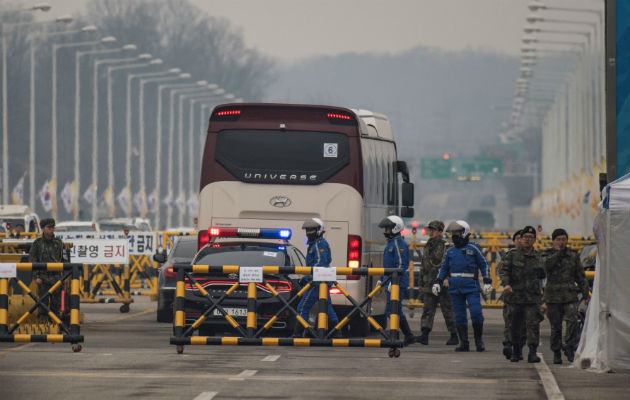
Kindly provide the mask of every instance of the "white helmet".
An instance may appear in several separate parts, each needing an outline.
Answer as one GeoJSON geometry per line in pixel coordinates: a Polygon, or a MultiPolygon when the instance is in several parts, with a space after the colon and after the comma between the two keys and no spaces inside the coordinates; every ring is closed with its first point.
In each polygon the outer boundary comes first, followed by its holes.
{"type": "Polygon", "coordinates": [[[466,238],[470,233],[470,228],[467,222],[463,220],[457,220],[450,223],[447,228],[447,232],[451,232],[461,231],[462,233],[462,237],[466,238]]]}
{"type": "Polygon", "coordinates": [[[302,228],[303,229],[307,230],[308,229],[316,229],[317,231],[317,236],[321,235],[324,231],[324,224],[322,220],[318,218],[312,218],[307,220],[303,223],[302,228]]]}
{"type": "Polygon", "coordinates": [[[390,215],[382,220],[377,227],[384,228],[390,228],[393,234],[397,234],[401,232],[404,227],[404,223],[402,219],[398,216],[394,215],[390,215]]]}

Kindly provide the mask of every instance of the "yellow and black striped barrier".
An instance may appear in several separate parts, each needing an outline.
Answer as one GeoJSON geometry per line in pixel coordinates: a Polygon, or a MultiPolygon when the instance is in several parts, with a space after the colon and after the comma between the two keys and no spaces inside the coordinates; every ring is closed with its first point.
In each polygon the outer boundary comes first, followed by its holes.
{"type": "Polygon", "coordinates": [[[212,266],[181,264],[174,264],[178,276],[174,306],[175,313],[174,324],[174,336],[170,338],[170,343],[177,346],[177,352],[182,354],[184,345],[235,345],[258,346],[313,346],[344,347],[381,347],[390,348],[389,357],[398,357],[403,343],[401,339],[398,312],[400,307],[399,294],[399,282],[402,269],[369,268],[336,268],[336,275],[386,276],[385,280],[374,288],[368,296],[360,302],[353,298],[337,281],[333,284],[352,304],[354,308],[329,331],[327,311],[329,286],[327,282],[319,282],[317,327],[313,326],[301,316],[292,305],[302,297],[312,286],[315,282],[309,282],[287,301],[263,276],[281,274],[312,275],[314,268],[298,266],[294,267],[261,266],[263,278],[261,283],[235,281],[228,289],[219,294],[211,295],[196,279],[195,274],[222,276],[239,273],[240,266],[212,266]],[[273,324],[282,312],[289,312],[311,337],[274,338],[262,336],[273,324]],[[389,330],[385,329],[364,310],[381,288],[391,282],[390,301],[389,330]],[[361,314],[383,338],[381,339],[336,338],[337,336],[356,313],[361,314]],[[219,313],[233,329],[239,333],[241,337],[192,336],[193,331],[199,328],[213,313],[219,313]],[[258,316],[257,309],[259,299],[256,294],[258,285],[262,286],[280,301],[282,305],[261,328],[257,327],[258,316]],[[222,303],[242,285],[247,288],[247,312],[244,326],[228,313],[222,303]],[[185,304],[187,283],[191,291],[193,289],[208,300],[208,306],[194,322],[187,326],[185,304]]]}
{"type": "Polygon", "coordinates": [[[120,312],[125,313],[129,312],[130,308],[129,304],[133,302],[131,295],[130,284],[130,265],[106,265],[102,264],[94,265],[83,265],[83,266],[83,274],[80,295],[80,301],[84,303],[123,303],[120,307],[120,312]],[[118,294],[117,298],[107,297],[97,297],[103,284],[110,286],[115,290],[112,292],[106,292],[106,294],[118,294]],[[112,269],[118,269],[118,274],[112,274],[112,269]]]}
{"type": "Polygon", "coordinates": [[[72,349],[76,352],[80,351],[83,338],[80,334],[80,309],[79,280],[81,273],[82,264],[66,263],[16,263],[16,271],[32,271],[36,270],[62,273],[61,279],[54,283],[49,290],[39,296],[32,291],[24,282],[16,277],[6,278],[0,278],[0,342],[67,342],[72,343],[72,349]],[[58,326],[61,333],[57,334],[19,334],[15,333],[23,322],[38,308],[44,309],[52,322],[58,326]],[[17,283],[24,293],[32,298],[35,303],[28,310],[13,323],[9,324],[9,285],[13,282],[17,283]],[[60,290],[64,282],[69,277],[71,281],[70,287],[71,289],[68,303],[69,313],[69,321],[62,318],[51,311],[45,302],[55,291],[60,290]]]}

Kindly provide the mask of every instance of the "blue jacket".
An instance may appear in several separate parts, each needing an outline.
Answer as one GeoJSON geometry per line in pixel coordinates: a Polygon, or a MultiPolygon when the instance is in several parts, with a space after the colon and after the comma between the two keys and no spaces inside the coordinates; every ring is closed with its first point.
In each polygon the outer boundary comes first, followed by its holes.
{"type": "MultiPolygon", "coordinates": [[[[402,268],[404,271],[400,278],[400,287],[407,288],[409,283],[408,271],[409,265],[409,249],[407,244],[402,236],[398,235],[393,238],[389,239],[385,248],[383,258],[383,268],[402,268]]],[[[386,276],[385,275],[381,277],[381,281],[385,280],[386,276]]]]}
{"type": "Polygon", "coordinates": [[[331,251],[328,243],[323,237],[319,237],[319,238],[312,242],[308,244],[306,259],[306,265],[311,267],[315,266],[326,267],[330,267],[331,262],[332,260],[331,255],[331,251]]]}
{"type": "MultiPolygon", "coordinates": [[[[320,237],[313,242],[309,242],[307,250],[306,261],[306,266],[313,267],[330,267],[331,261],[332,261],[331,252],[328,242],[322,237],[320,237]]],[[[307,282],[312,281],[312,275],[306,275],[305,278],[307,282]]]]}
{"type": "Polygon", "coordinates": [[[476,244],[469,243],[464,246],[459,248],[453,246],[447,249],[442,265],[438,274],[438,279],[443,280],[448,278],[449,282],[449,291],[460,291],[462,292],[479,291],[478,280],[471,277],[457,277],[451,275],[460,273],[471,274],[475,274],[478,268],[483,278],[489,279],[489,270],[486,258],[483,255],[480,248],[476,244]]]}

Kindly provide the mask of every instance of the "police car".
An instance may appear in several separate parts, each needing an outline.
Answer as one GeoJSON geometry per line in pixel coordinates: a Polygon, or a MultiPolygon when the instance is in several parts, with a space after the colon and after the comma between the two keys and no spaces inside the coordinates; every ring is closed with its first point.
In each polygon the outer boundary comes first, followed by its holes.
{"type": "MultiPolygon", "coordinates": [[[[201,231],[198,237],[200,249],[193,259],[192,265],[222,266],[227,265],[250,266],[305,266],[305,258],[301,251],[290,243],[291,229],[212,227],[205,231],[201,231]]],[[[256,283],[257,310],[257,327],[261,327],[267,323],[285,304],[276,297],[261,283],[256,283]]],[[[214,275],[196,273],[192,276],[210,295],[215,302],[227,292],[239,279],[238,274],[214,275]]],[[[186,324],[191,324],[211,306],[210,300],[201,294],[192,281],[186,280],[185,306],[186,324]]],[[[241,284],[237,289],[229,294],[220,304],[226,312],[244,327],[246,323],[247,313],[247,284],[241,284]]],[[[264,280],[272,286],[285,301],[290,301],[299,289],[298,282],[300,275],[264,275],[264,280]]],[[[199,327],[199,335],[204,336],[213,336],[222,332],[234,332],[220,311],[216,309],[199,327]]],[[[271,326],[271,330],[278,334],[292,332],[295,324],[294,316],[285,309],[271,326]]],[[[297,299],[291,305],[297,308],[297,299]]]]}

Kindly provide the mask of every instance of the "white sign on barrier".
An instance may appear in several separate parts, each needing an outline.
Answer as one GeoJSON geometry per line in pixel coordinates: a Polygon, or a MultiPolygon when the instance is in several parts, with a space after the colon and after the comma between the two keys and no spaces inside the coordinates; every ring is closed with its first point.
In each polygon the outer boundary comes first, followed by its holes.
{"type": "Polygon", "coordinates": [[[328,282],[337,280],[336,273],[336,267],[313,267],[313,281],[317,281],[319,282],[324,281],[328,282]]]}
{"type": "Polygon", "coordinates": [[[240,266],[239,269],[239,282],[244,283],[250,282],[263,283],[263,272],[262,267],[244,267],[240,266]]]}
{"type": "Polygon", "coordinates": [[[13,278],[17,276],[17,264],[15,263],[0,263],[0,278],[13,278]]]}
{"type": "Polygon", "coordinates": [[[63,240],[73,244],[70,254],[70,258],[72,263],[95,264],[127,264],[129,255],[128,252],[129,240],[124,239],[69,239],[63,240]]]}
{"type": "Polygon", "coordinates": [[[152,255],[156,252],[155,240],[156,234],[153,232],[130,232],[128,237],[129,241],[129,254],[134,255],[152,255]]]}
{"type": "Polygon", "coordinates": [[[75,239],[126,239],[129,241],[128,254],[133,255],[153,255],[156,250],[155,241],[156,233],[148,231],[131,231],[126,238],[123,232],[113,231],[93,232],[90,231],[86,232],[57,232],[55,236],[66,242],[71,242],[75,239]]]}

